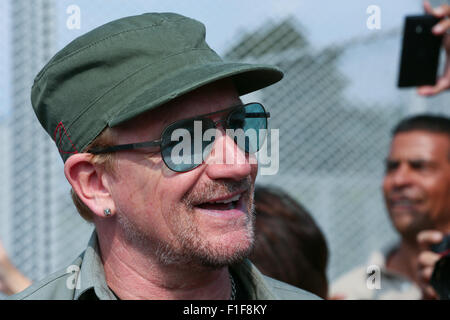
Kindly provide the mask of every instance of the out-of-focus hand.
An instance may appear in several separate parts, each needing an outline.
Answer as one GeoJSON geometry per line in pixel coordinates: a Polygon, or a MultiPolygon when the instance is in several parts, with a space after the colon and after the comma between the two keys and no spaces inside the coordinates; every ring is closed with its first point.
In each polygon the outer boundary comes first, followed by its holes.
{"type": "Polygon", "coordinates": [[[418,264],[419,286],[421,287],[424,299],[437,299],[439,298],[437,294],[430,284],[429,282],[431,278],[436,262],[440,259],[441,255],[430,250],[431,245],[440,243],[443,239],[444,236],[442,232],[434,230],[427,230],[419,233],[417,237],[417,240],[421,249],[418,259],[418,264]]]}
{"type": "Polygon", "coordinates": [[[7,276],[8,272],[8,258],[5,250],[1,242],[0,243],[0,292],[7,293],[5,294],[10,294],[8,291],[6,284],[4,280],[7,276]]]}
{"type": "Polygon", "coordinates": [[[436,35],[444,35],[443,41],[443,45],[445,49],[446,53],[446,59],[444,71],[443,75],[438,78],[434,86],[427,85],[418,87],[417,91],[419,95],[426,96],[432,96],[437,94],[445,90],[450,88],[450,5],[446,4],[440,6],[436,8],[432,8],[429,2],[425,0],[424,4],[424,8],[427,13],[441,19],[439,23],[438,23],[433,27],[432,32],[436,35]]]}
{"type": "Polygon", "coordinates": [[[16,268],[14,266],[10,260],[0,240],[0,291],[8,295],[14,294],[19,292],[23,290],[28,287],[32,282],[26,277],[16,268]]]}
{"type": "Polygon", "coordinates": [[[344,300],[346,299],[346,295],[345,294],[337,293],[327,297],[326,299],[329,300],[344,300]]]}

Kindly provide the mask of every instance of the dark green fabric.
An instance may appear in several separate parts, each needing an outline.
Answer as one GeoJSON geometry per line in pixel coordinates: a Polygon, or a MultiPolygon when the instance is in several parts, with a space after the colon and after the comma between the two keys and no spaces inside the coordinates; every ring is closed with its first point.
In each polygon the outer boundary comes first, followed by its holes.
{"type": "Polygon", "coordinates": [[[195,20],[173,13],[148,13],[141,15],[128,17],[110,22],[76,39],[54,56],[36,77],[32,89],[31,99],[34,110],[42,125],[55,142],[64,161],[72,154],[83,151],[94,138],[107,126],[112,127],[204,85],[223,78],[232,78],[240,95],[260,89],[279,81],[282,77],[282,72],[273,66],[229,62],[225,62],[205,43],[205,28],[203,24],[195,20]]]}

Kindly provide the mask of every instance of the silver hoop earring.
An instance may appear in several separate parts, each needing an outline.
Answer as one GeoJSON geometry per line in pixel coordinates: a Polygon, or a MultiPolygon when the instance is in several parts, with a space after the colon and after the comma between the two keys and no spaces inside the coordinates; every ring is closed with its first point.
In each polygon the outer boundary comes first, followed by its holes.
{"type": "Polygon", "coordinates": [[[109,217],[112,213],[110,209],[108,208],[104,210],[104,213],[106,217],[109,217]]]}

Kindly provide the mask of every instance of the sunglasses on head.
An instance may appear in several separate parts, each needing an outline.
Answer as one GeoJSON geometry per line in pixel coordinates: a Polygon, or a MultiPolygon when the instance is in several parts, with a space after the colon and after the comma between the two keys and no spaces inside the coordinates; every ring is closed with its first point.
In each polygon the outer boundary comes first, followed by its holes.
{"type": "Polygon", "coordinates": [[[247,103],[249,104],[241,105],[191,118],[179,120],[169,125],[162,131],[161,138],[158,140],[96,148],[87,151],[93,154],[100,154],[128,150],[159,147],[163,161],[170,170],[177,172],[185,172],[193,169],[200,165],[211,152],[218,123],[221,123],[227,135],[231,136],[240,149],[247,153],[254,153],[259,151],[267,135],[267,120],[270,116],[260,103],[247,103]],[[221,119],[214,121],[208,117],[225,112],[227,114],[221,119]]]}

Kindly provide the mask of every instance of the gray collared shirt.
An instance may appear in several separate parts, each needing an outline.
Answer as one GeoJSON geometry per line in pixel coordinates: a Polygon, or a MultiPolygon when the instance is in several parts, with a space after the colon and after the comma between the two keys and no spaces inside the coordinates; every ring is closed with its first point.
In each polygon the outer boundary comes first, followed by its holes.
{"type": "MultiPolygon", "coordinates": [[[[86,250],[67,267],[50,275],[44,279],[33,284],[22,292],[7,298],[18,300],[24,299],[37,300],[114,300],[118,299],[108,286],[105,277],[103,265],[100,256],[96,231],[94,230],[86,250]]],[[[282,299],[297,300],[315,300],[320,298],[311,293],[263,275],[257,269],[249,260],[244,260],[243,262],[231,267],[233,273],[238,277],[240,282],[244,287],[251,300],[278,300],[282,299]]]]}
{"type": "Polygon", "coordinates": [[[422,298],[422,293],[419,287],[409,279],[398,273],[388,270],[386,265],[387,259],[393,251],[397,249],[398,244],[390,244],[379,251],[372,252],[366,264],[366,265],[356,267],[338,278],[330,287],[331,296],[343,294],[347,300],[418,300],[422,298]],[[379,272],[379,287],[368,285],[368,280],[374,267],[378,268],[379,272]]]}

